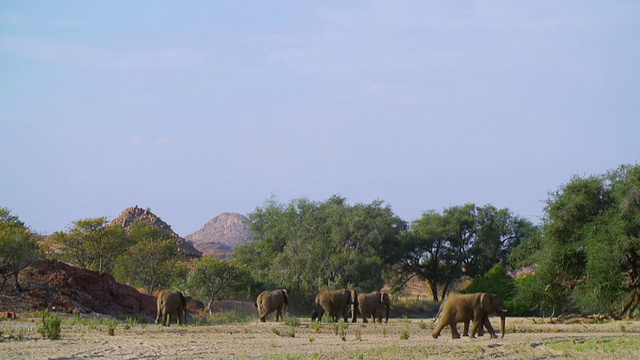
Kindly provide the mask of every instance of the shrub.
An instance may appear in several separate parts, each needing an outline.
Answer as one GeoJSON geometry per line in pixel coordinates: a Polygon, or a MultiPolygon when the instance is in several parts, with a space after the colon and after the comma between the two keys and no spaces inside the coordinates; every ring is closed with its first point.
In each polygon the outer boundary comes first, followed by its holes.
{"type": "Polygon", "coordinates": [[[61,328],[61,321],[58,316],[49,314],[47,314],[44,318],[43,324],[38,328],[38,332],[46,339],[55,340],[60,338],[61,328]]]}

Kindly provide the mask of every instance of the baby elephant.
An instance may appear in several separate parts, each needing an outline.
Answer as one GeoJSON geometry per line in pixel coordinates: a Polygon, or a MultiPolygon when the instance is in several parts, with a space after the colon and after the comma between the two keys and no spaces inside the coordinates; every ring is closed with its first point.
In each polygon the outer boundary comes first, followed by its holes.
{"type": "Polygon", "coordinates": [[[158,295],[157,300],[157,316],[155,320],[155,324],[159,324],[161,316],[162,318],[162,324],[169,327],[172,317],[176,317],[178,325],[182,325],[186,324],[186,299],[181,291],[162,290],[158,295]]]}

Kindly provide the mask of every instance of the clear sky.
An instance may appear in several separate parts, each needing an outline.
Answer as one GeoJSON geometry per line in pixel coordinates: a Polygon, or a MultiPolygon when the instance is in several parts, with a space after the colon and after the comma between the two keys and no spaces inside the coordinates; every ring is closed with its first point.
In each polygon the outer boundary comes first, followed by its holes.
{"type": "Polygon", "coordinates": [[[185,237],[222,212],[250,213],[272,196],[283,204],[302,197],[323,202],[336,193],[352,204],[382,200],[406,221],[418,220],[424,212],[467,203],[492,204],[539,223],[548,194],[577,176],[598,175],[624,164],[636,164],[640,156],[640,1],[424,1],[63,1],[1,1],[0,10],[0,207],[6,207],[34,230],[44,234],[67,229],[74,220],[103,216],[113,219],[129,206],[148,208],[185,237]]]}

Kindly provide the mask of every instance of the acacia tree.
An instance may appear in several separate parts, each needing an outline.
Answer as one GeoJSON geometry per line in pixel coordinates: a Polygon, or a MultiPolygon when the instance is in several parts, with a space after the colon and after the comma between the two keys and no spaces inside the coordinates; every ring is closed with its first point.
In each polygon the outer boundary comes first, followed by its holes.
{"type": "Polygon", "coordinates": [[[61,245],[62,249],[62,258],[82,268],[98,271],[112,272],[114,259],[126,250],[130,246],[123,227],[120,225],[110,225],[105,217],[97,217],[78,220],[73,222],[73,226],[66,232],[58,232],[54,233],[54,241],[61,245]]]}
{"type": "Polygon", "coordinates": [[[28,227],[16,216],[12,215],[8,209],[4,208],[0,208],[0,274],[2,277],[0,284],[0,292],[4,288],[6,281],[13,276],[15,291],[21,291],[18,274],[30,264],[42,257],[42,251],[36,239],[37,235],[30,231],[28,227]]]}
{"type": "Polygon", "coordinates": [[[528,220],[512,215],[508,209],[499,210],[491,206],[479,207],[474,204],[466,204],[445,209],[442,214],[432,211],[425,212],[421,218],[413,222],[408,232],[401,237],[401,245],[397,248],[400,253],[400,261],[396,268],[395,286],[398,287],[413,277],[418,277],[426,281],[429,285],[433,299],[437,301],[448,293],[452,284],[463,276],[476,277],[484,275],[496,264],[500,263],[506,265],[509,252],[522,241],[534,233],[536,229],[528,220]]]}
{"type": "Polygon", "coordinates": [[[245,266],[237,264],[229,260],[221,260],[211,257],[204,257],[197,262],[189,277],[188,282],[191,288],[194,289],[194,293],[198,293],[209,300],[207,308],[210,310],[215,299],[224,294],[229,296],[229,292],[237,291],[249,287],[252,281],[250,275],[245,266]]]}
{"type": "Polygon", "coordinates": [[[117,259],[116,278],[133,286],[143,286],[150,295],[156,289],[169,287],[169,283],[174,269],[178,261],[183,260],[183,256],[178,252],[178,243],[171,233],[160,229],[142,221],[137,221],[128,228],[128,242],[132,245],[117,259]]]}

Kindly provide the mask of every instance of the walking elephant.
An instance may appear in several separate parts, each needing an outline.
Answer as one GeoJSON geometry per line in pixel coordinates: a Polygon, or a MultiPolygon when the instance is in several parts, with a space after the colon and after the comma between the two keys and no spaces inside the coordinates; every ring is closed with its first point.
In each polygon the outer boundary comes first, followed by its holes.
{"type": "Polygon", "coordinates": [[[288,294],[286,289],[277,289],[279,290],[268,291],[264,291],[258,295],[254,305],[257,309],[259,319],[262,323],[266,321],[266,316],[276,310],[275,322],[284,321],[283,316],[283,312],[286,308],[288,304],[288,294]]]}
{"type": "Polygon", "coordinates": [[[337,290],[323,290],[318,293],[315,300],[311,318],[312,321],[321,320],[325,312],[329,314],[334,322],[337,322],[340,316],[342,316],[345,322],[348,322],[348,314],[351,310],[351,319],[354,324],[357,320],[358,302],[358,296],[356,290],[344,289],[337,290]]]}
{"type": "MultiPolygon", "coordinates": [[[[374,292],[366,294],[358,294],[358,309],[363,318],[364,323],[368,322],[367,318],[370,316],[373,322],[376,323],[376,314],[384,308],[386,312],[385,321],[386,324],[388,322],[390,307],[390,300],[389,293],[385,292],[374,292]]],[[[377,321],[382,322],[382,315],[380,314],[377,321]]]]}
{"type": "Polygon", "coordinates": [[[169,327],[172,317],[176,318],[179,325],[186,325],[186,299],[181,291],[177,291],[163,290],[158,294],[156,303],[157,305],[157,316],[155,320],[155,324],[159,324],[161,316],[162,318],[162,324],[169,327]]]}
{"type": "Polygon", "coordinates": [[[505,332],[505,318],[507,311],[503,306],[502,301],[497,295],[486,293],[476,293],[472,294],[453,294],[449,296],[441,306],[437,325],[432,335],[435,339],[439,336],[442,329],[447,325],[451,326],[452,338],[456,339],[460,338],[456,325],[459,321],[466,324],[473,320],[470,337],[474,338],[479,326],[485,326],[492,339],[496,337],[495,332],[488,317],[492,313],[499,314],[501,321],[501,336],[503,339],[505,332]]]}

